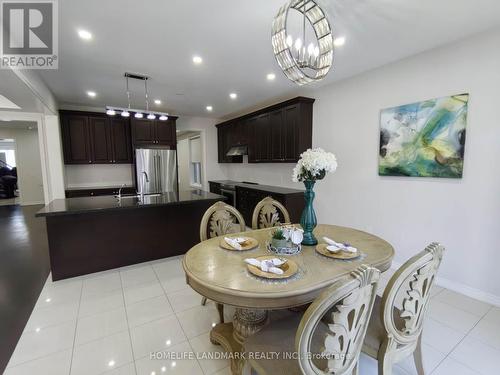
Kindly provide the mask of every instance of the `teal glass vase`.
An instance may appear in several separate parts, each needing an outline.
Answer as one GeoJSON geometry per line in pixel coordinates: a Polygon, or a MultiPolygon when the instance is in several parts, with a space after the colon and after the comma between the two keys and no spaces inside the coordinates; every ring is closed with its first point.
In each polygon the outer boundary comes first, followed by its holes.
{"type": "Polygon", "coordinates": [[[318,242],[313,233],[314,228],[317,226],[317,220],[315,212],[313,206],[313,202],[315,195],[313,189],[316,181],[309,180],[305,180],[304,183],[306,190],[304,193],[305,201],[305,207],[303,211],[301,216],[300,223],[304,231],[304,235],[302,243],[303,245],[310,246],[316,245],[318,242]]]}

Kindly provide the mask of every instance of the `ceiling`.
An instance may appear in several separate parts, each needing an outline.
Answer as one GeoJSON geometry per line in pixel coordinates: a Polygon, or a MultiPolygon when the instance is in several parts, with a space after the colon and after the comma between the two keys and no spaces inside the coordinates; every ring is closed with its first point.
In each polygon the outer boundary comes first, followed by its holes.
{"type": "MultiPolygon", "coordinates": [[[[59,2],[59,31],[60,45],[59,71],[40,71],[42,78],[61,103],[98,107],[106,105],[126,106],[125,83],[123,77],[125,71],[143,73],[151,76],[150,97],[161,99],[163,104],[154,108],[176,114],[221,118],[276,99],[299,93],[299,88],[281,74],[273,56],[270,43],[271,23],[274,15],[285,0],[184,0],[180,1],[150,0],[146,1],[128,0],[66,0],[59,2]],[[80,27],[94,34],[91,41],[81,40],[76,33],[80,27]],[[192,58],[195,54],[204,58],[201,65],[193,65],[192,58]],[[276,72],[276,81],[266,81],[266,73],[276,72]],[[91,100],[85,93],[90,90],[98,95],[91,100]],[[238,94],[237,100],[231,100],[228,95],[231,91],[238,94]],[[206,105],[213,105],[213,113],[206,112],[206,105]]],[[[334,69],[322,83],[316,85],[321,86],[488,29],[500,25],[500,0],[318,0],[326,8],[335,30],[335,36],[346,36],[346,44],[336,50],[334,69]]],[[[131,85],[132,95],[132,107],[144,107],[143,85],[134,81],[131,85]]]]}
{"type": "Polygon", "coordinates": [[[19,109],[0,107],[0,121],[7,119],[11,116],[7,115],[6,112],[13,113],[25,113],[23,112],[38,113],[43,112],[44,106],[33,93],[29,87],[23,83],[13,71],[9,69],[0,69],[0,94],[20,107],[19,109]]]}

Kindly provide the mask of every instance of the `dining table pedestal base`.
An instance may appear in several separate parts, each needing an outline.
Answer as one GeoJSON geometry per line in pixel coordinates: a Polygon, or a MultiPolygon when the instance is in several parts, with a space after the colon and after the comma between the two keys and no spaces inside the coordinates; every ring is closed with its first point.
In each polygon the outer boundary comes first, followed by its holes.
{"type": "Polygon", "coordinates": [[[221,323],[212,328],[210,335],[210,340],[213,344],[222,346],[227,353],[230,353],[231,363],[231,371],[233,375],[240,375],[244,373],[245,361],[243,350],[243,346],[245,339],[259,331],[268,323],[269,316],[267,310],[258,310],[237,308],[234,315],[232,323],[221,323]]]}

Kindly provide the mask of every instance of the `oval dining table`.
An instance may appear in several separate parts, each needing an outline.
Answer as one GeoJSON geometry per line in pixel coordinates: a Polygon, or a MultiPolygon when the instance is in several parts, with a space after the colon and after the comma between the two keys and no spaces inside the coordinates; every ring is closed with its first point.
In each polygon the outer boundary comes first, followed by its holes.
{"type": "Polygon", "coordinates": [[[224,250],[220,245],[221,237],[212,238],[197,244],[186,253],[183,259],[183,266],[188,284],[201,295],[216,302],[236,307],[232,323],[219,323],[212,328],[210,335],[212,343],[221,345],[231,358],[231,370],[233,374],[238,375],[242,373],[245,363],[242,352],[245,339],[260,330],[269,320],[269,311],[297,307],[310,303],[325,289],[363,264],[374,267],[383,272],[390,268],[395,249],[386,241],[369,233],[350,228],[331,225],[319,224],[313,232],[320,244],[325,242],[321,239],[325,236],[342,243],[348,243],[362,252],[359,258],[347,261],[330,258],[317,253],[314,246],[302,246],[302,251],[295,255],[279,255],[297,263],[299,269],[297,274],[289,279],[279,280],[262,279],[249,273],[244,259],[266,255],[272,255],[267,248],[273,228],[246,231],[229,236],[248,236],[256,239],[260,244],[257,248],[245,251],[224,250]]]}

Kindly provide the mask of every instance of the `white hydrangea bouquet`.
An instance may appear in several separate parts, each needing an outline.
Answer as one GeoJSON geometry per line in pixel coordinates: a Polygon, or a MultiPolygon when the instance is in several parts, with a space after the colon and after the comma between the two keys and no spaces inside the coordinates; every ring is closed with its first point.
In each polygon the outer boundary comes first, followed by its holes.
{"type": "Polygon", "coordinates": [[[300,155],[300,158],[297,164],[293,170],[292,178],[294,182],[311,181],[315,181],[323,179],[328,172],[334,172],[337,168],[337,159],[333,153],[327,152],[320,148],[313,149],[309,149],[300,155]]]}
{"type": "Polygon", "coordinates": [[[327,152],[320,148],[309,149],[300,155],[300,159],[293,170],[292,178],[294,182],[303,182],[306,189],[304,193],[305,201],[305,206],[300,221],[301,226],[304,231],[302,245],[315,246],[318,242],[313,233],[313,231],[317,224],[317,221],[313,206],[313,202],[315,195],[313,189],[316,181],[322,179],[330,172],[334,172],[337,168],[337,161],[334,154],[327,152]]]}

